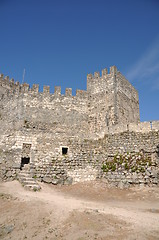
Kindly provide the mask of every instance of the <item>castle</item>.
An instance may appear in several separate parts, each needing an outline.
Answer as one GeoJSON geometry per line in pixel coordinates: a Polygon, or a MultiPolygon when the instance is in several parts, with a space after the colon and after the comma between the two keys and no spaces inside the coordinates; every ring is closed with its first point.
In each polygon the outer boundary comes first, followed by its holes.
{"type": "MultiPolygon", "coordinates": [[[[30,181],[36,180],[56,184],[68,184],[76,182],[100,179],[105,179],[109,184],[113,184],[117,186],[136,184],[158,184],[159,180],[158,168],[159,148],[159,122],[140,122],[139,111],[139,103],[138,92],[118,70],[115,66],[111,66],[109,74],[107,69],[102,70],[102,76],[97,72],[87,75],[87,90],[76,90],[76,96],[72,96],[72,88],[66,88],[65,95],[61,95],[61,87],[55,87],[54,94],[50,93],[50,86],[43,86],[43,92],[39,92],[39,85],[35,84],[31,89],[27,83],[21,84],[8,77],[4,77],[2,73],[0,76],[0,122],[1,126],[0,131],[1,136],[0,141],[0,179],[4,180],[23,179],[26,175],[30,176],[30,181]]],[[[32,187],[32,185],[24,181],[26,186],[32,187]]]]}

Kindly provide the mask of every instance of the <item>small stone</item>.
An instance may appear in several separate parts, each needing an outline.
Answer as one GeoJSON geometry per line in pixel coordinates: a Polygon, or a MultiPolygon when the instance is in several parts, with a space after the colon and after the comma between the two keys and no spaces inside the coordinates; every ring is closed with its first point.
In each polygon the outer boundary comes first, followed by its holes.
{"type": "Polygon", "coordinates": [[[5,226],[5,230],[6,234],[7,234],[11,233],[14,229],[14,225],[7,225],[9,226],[5,226]]]}
{"type": "Polygon", "coordinates": [[[12,176],[12,172],[10,171],[9,170],[6,174],[7,177],[11,177],[12,176]]]}
{"type": "Polygon", "coordinates": [[[43,181],[47,183],[51,183],[52,181],[53,180],[49,177],[45,177],[44,176],[43,181]]]}
{"type": "Polygon", "coordinates": [[[67,185],[71,185],[73,181],[73,178],[72,177],[68,177],[65,181],[64,184],[67,185]]]}

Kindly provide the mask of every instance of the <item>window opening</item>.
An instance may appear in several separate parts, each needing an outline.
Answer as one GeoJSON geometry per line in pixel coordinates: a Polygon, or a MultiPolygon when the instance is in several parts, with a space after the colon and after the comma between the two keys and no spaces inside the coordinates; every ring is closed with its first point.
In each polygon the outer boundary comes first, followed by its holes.
{"type": "Polygon", "coordinates": [[[66,147],[62,147],[62,155],[66,155],[68,152],[68,148],[66,147]]]}

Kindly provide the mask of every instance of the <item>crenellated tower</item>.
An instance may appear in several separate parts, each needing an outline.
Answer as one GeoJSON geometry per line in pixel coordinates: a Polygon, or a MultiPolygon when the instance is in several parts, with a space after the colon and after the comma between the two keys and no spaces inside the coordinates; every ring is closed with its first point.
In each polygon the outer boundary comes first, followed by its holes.
{"type": "Polygon", "coordinates": [[[90,132],[97,133],[105,132],[105,129],[111,126],[123,123],[123,124],[136,123],[140,122],[139,111],[139,102],[138,93],[136,90],[117,69],[116,66],[111,66],[109,74],[107,69],[102,70],[102,74],[101,77],[99,72],[95,72],[94,75],[90,74],[87,75],[87,83],[88,101],[89,123],[90,128],[90,132]]]}

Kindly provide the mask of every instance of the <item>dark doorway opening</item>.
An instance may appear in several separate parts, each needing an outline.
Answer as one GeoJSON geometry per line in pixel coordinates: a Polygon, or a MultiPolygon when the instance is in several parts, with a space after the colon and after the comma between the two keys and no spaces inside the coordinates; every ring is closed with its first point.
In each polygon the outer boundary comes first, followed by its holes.
{"type": "Polygon", "coordinates": [[[68,152],[68,148],[66,147],[62,147],[62,155],[66,155],[68,152]]]}
{"type": "Polygon", "coordinates": [[[22,169],[23,168],[25,164],[29,164],[30,160],[30,158],[28,157],[22,157],[21,160],[21,165],[20,169],[22,169]]]}

